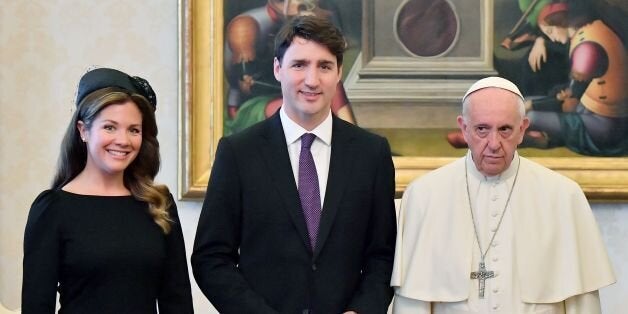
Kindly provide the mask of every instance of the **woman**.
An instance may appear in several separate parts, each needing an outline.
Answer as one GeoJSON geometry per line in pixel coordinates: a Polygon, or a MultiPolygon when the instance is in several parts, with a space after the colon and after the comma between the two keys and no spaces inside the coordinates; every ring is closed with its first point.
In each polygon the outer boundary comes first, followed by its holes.
{"type": "Polygon", "coordinates": [[[159,147],[155,117],[156,97],[147,81],[113,69],[101,68],[86,73],[80,80],[76,103],[77,107],[62,143],[58,167],[51,189],[40,193],[31,207],[25,231],[24,248],[22,299],[22,314],[54,313],[57,292],[60,296],[60,313],[157,313],[157,306],[160,313],[193,313],[191,293],[183,238],[175,204],[166,186],[154,184],[153,180],[160,166],[159,147]]]}
{"type": "Polygon", "coordinates": [[[571,80],[569,86],[559,91],[553,100],[539,102],[534,100],[527,103],[528,115],[531,122],[526,142],[533,146],[545,148],[564,146],[580,154],[599,156],[628,156],[628,89],[626,89],[628,77],[628,61],[625,45],[614,31],[601,20],[592,16],[589,11],[572,7],[566,3],[552,3],[543,7],[538,17],[538,23],[541,30],[553,41],[565,44],[570,43],[571,80]]]}

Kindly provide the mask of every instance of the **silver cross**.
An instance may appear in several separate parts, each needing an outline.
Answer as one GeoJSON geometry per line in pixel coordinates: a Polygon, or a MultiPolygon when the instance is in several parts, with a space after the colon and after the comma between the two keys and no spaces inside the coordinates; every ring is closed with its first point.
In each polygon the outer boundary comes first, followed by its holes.
{"type": "Polygon", "coordinates": [[[485,265],[483,261],[479,263],[479,270],[476,272],[471,272],[470,277],[472,279],[476,279],[478,280],[479,298],[482,299],[484,298],[485,286],[485,280],[490,278],[494,278],[495,276],[494,271],[487,271],[485,265]]]}

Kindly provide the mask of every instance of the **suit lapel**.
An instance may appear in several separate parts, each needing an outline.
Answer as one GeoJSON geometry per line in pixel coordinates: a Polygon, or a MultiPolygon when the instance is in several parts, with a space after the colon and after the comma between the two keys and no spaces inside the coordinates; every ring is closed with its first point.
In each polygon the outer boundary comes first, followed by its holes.
{"type": "Polygon", "coordinates": [[[337,117],[333,116],[331,151],[330,163],[325,196],[316,247],[314,253],[314,259],[319,255],[328,237],[338,210],[339,204],[348,182],[351,169],[351,160],[352,156],[357,156],[354,152],[355,148],[351,143],[352,137],[346,125],[341,121],[337,117]]]}
{"type": "Polygon", "coordinates": [[[291,218],[305,246],[309,249],[310,243],[307,229],[301,207],[298,193],[292,170],[286,143],[285,137],[278,112],[266,121],[265,128],[262,135],[267,142],[266,145],[261,145],[262,155],[269,169],[271,179],[274,183],[280,194],[285,206],[283,206],[291,218]]]}

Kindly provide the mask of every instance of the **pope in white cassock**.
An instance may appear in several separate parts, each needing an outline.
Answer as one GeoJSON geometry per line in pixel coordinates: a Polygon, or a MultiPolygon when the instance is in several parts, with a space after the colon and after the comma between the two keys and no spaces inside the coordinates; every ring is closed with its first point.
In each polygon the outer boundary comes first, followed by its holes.
{"type": "Polygon", "coordinates": [[[490,77],[475,82],[463,98],[462,115],[456,119],[469,147],[467,155],[412,182],[404,193],[401,203],[394,265],[391,283],[395,290],[393,314],[531,313],[548,314],[590,314],[601,313],[598,290],[616,281],[598,228],[588,202],[579,186],[572,180],[518,155],[516,150],[530,122],[525,116],[523,97],[515,85],[500,77],[490,77]]]}

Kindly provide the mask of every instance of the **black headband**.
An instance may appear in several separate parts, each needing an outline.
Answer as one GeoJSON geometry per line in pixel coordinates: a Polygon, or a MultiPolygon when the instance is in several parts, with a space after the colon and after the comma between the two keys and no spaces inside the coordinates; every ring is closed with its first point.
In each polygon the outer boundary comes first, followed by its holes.
{"type": "Polygon", "coordinates": [[[83,99],[89,94],[100,89],[110,87],[117,87],[132,93],[136,93],[145,97],[153,107],[156,110],[157,101],[156,96],[148,81],[138,76],[130,76],[123,72],[114,69],[106,68],[97,68],[86,73],[80,80],[77,94],[76,105],[78,106],[83,99]]]}

